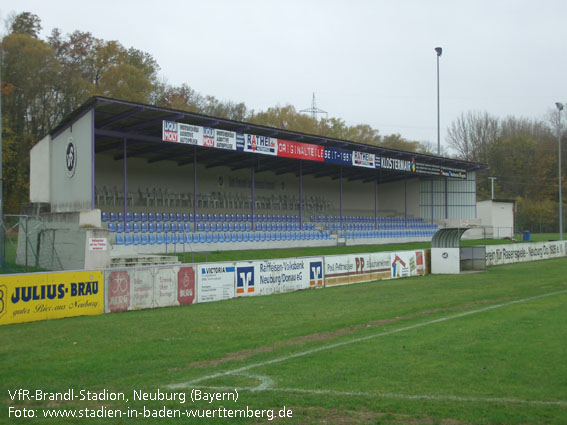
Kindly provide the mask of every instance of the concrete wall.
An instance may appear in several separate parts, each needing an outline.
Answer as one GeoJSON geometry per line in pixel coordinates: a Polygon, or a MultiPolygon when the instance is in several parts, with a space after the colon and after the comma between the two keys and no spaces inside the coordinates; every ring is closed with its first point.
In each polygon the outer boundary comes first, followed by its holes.
{"type": "Polygon", "coordinates": [[[30,203],[41,202],[49,203],[51,200],[50,194],[51,188],[51,171],[50,167],[51,147],[51,137],[48,135],[37,143],[30,151],[30,203]]]}
{"type": "Polygon", "coordinates": [[[91,143],[92,129],[91,114],[87,113],[59,135],[51,140],[50,157],[50,196],[51,208],[53,212],[82,211],[91,210],[92,178],[92,147],[91,143]],[[72,174],[68,172],[66,160],[67,156],[67,149],[70,142],[74,143],[76,158],[76,167],[72,174]]]}
{"type": "MultiPolygon", "coordinates": [[[[192,208],[156,207],[144,201],[144,195],[149,191],[160,190],[183,195],[192,198],[194,194],[194,174],[193,163],[179,166],[173,161],[164,161],[149,163],[145,159],[133,157],[127,160],[127,176],[128,207],[129,211],[153,211],[192,212],[192,208]]],[[[207,168],[197,164],[197,194],[208,195],[221,192],[223,196],[240,197],[251,197],[251,169],[244,169],[233,171],[228,167],[207,168]]],[[[123,180],[124,160],[115,160],[111,154],[96,154],[95,161],[96,191],[113,195],[104,201],[104,196],[97,197],[97,207],[105,211],[123,211],[123,180]]],[[[305,175],[303,181],[304,215],[339,215],[340,205],[340,180],[328,177],[316,178],[312,175],[305,175]],[[325,209],[314,208],[325,204],[325,209]]],[[[295,174],[295,169],[288,173],[279,175],[273,172],[255,172],[255,200],[262,198],[278,200],[284,197],[289,201],[299,201],[299,179],[295,174]]],[[[375,182],[350,181],[343,179],[343,215],[355,215],[374,216],[375,182]]],[[[404,180],[392,183],[378,185],[378,207],[379,215],[403,215],[405,211],[404,190],[404,180]]],[[[407,208],[409,216],[419,217],[419,179],[407,180],[407,208]]],[[[298,209],[278,210],[277,206],[271,210],[264,211],[256,209],[256,213],[272,213],[299,214],[298,209]]],[[[246,206],[240,211],[226,211],[227,213],[236,212],[250,213],[250,207],[246,206]]],[[[197,212],[223,212],[218,210],[203,209],[197,212]]]]}
{"type": "Polygon", "coordinates": [[[88,268],[104,268],[110,265],[110,240],[108,230],[100,228],[100,209],[86,212],[47,213],[34,217],[21,217],[19,226],[16,264],[37,267],[48,270],[78,270],[88,268]],[[94,238],[107,240],[107,246],[106,250],[94,250],[89,247],[89,241],[94,238]]]}

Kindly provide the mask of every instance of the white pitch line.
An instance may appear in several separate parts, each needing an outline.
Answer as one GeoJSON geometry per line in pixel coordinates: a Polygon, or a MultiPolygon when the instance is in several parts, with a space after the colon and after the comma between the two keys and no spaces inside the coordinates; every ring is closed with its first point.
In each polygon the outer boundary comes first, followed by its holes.
{"type": "Polygon", "coordinates": [[[194,384],[212,379],[229,375],[237,375],[249,370],[256,368],[274,364],[328,350],[380,337],[394,334],[430,325],[476,314],[512,305],[561,294],[567,293],[567,289],[517,300],[511,301],[461,313],[432,320],[415,324],[408,326],[353,339],[346,341],[331,344],[266,361],[245,366],[228,371],[216,373],[192,380],[177,384],[172,384],[165,387],[169,389],[176,389],[193,388],[194,384]]]}
{"type": "MultiPolygon", "coordinates": [[[[442,395],[409,394],[391,393],[379,393],[324,390],[293,388],[278,388],[274,387],[264,388],[257,387],[253,388],[247,387],[237,387],[236,390],[241,391],[252,391],[250,392],[265,391],[280,392],[321,395],[340,396],[395,399],[412,400],[445,401],[483,403],[508,404],[514,404],[540,406],[552,406],[567,407],[567,401],[561,400],[554,401],[544,400],[530,400],[502,397],[480,397],[464,396],[442,395]]],[[[223,391],[234,391],[235,387],[213,386],[201,387],[207,389],[223,391]]]]}

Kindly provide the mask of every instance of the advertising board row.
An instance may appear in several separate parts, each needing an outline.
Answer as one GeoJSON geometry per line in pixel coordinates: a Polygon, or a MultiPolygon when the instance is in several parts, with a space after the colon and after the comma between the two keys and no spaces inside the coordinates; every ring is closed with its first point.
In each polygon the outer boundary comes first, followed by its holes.
{"type": "Polygon", "coordinates": [[[175,306],[223,300],[239,297],[276,294],[306,289],[425,274],[422,250],[390,253],[379,253],[235,262],[161,266],[90,271],[23,274],[0,277],[0,324],[7,324],[59,318],[175,306]]]}
{"type": "Polygon", "coordinates": [[[552,241],[550,242],[539,242],[527,244],[491,245],[486,245],[486,266],[492,266],[522,262],[542,260],[563,257],[567,255],[567,241],[552,241]]]}
{"type": "Polygon", "coordinates": [[[239,151],[290,158],[329,163],[349,166],[398,171],[415,174],[445,176],[463,179],[467,179],[467,172],[463,169],[442,166],[417,162],[415,158],[404,159],[382,156],[366,152],[362,152],[298,142],[289,141],[272,137],[241,133],[169,121],[163,121],[162,130],[162,140],[168,142],[239,151]]]}

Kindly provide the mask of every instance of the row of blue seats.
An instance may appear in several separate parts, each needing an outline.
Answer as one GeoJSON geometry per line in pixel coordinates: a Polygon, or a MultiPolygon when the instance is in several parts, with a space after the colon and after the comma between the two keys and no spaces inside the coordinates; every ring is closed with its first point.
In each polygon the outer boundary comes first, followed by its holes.
{"type": "MultiPolygon", "coordinates": [[[[375,230],[375,224],[361,223],[329,223],[325,225],[327,230],[371,230],[375,230]]],[[[406,228],[405,224],[382,224],[378,225],[380,230],[392,230],[415,229],[436,229],[438,228],[437,224],[419,223],[409,223],[408,221],[408,225],[406,228]]]]}
{"type": "Polygon", "coordinates": [[[266,214],[232,214],[213,214],[173,213],[156,213],[150,212],[132,213],[128,212],[125,217],[123,212],[103,212],[101,214],[101,220],[103,223],[110,222],[176,222],[194,222],[192,221],[213,223],[226,222],[251,222],[253,217],[255,222],[275,222],[290,223],[299,222],[299,216],[294,215],[266,214]]]}
{"type": "Polygon", "coordinates": [[[277,241],[310,240],[317,240],[330,239],[331,235],[327,232],[310,231],[306,232],[250,232],[228,233],[168,233],[164,234],[160,233],[154,234],[128,234],[117,233],[115,237],[115,245],[146,245],[179,244],[215,243],[236,242],[254,242],[277,241]]]}
{"type": "Polygon", "coordinates": [[[435,234],[436,230],[412,230],[390,231],[383,231],[379,230],[377,231],[367,231],[357,232],[359,231],[351,232],[341,232],[340,236],[349,239],[372,238],[393,238],[416,237],[431,237],[435,234]]]}
{"type": "MultiPolygon", "coordinates": [[[[190,232],[195,230],[198,232],[240,232],[253,231],[251,223],[247,222],[233,223],[197,223],[196,229],[192,228],[191,223],[163,222],[140,222],[128,223],[116,222],[108,222],[108,228],[110,232],[125,233],[147,233],[190,232]]],[[[315,223],[304,223],[301,227],[299,223],[268,223],[262,222],[255,225],[257,231],[286,231],[315,230],[315,223]]]]}
{"type": "MultiPolygon", "coordinates": [[[[337,223],[345,222],[350,223],[373,223],[377,222],[378,224],[383,223],[405,223],[406,219],[405,217],[380,217],[358,216],[311,216],[311,222],[337,223]]],[[[411,223],[424,223],[424,218],[409,217],[408,216],[407,221],[411,223]]]]}

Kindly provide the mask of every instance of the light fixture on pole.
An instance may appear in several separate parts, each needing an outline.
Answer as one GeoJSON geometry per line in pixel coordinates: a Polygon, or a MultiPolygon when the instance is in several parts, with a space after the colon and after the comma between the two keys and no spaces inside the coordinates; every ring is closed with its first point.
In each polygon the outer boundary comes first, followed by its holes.
{"type": "Polygon", "coordinates": [[[442,54],[442,49],[441,47],[437,47],[434,49],[437,55],[437,139],[438,145],[437,154],[440,155],[440,100],[439,77],[439,58],[442,54]]]}
{"type": "Polygon", "coordinates": [[[489,177],[487,178],[491,180],[491,200],[494,200],[494,180],[498,179],[495,177],[489,177]]]}
{"type": "Polygon", "coordinates": [[[559,220],[560,240],[563,240],[563,228],[562,205],[562,193],[561,170],[561,112],[564,108],[564,104],[557,102],[555,104],[558,110],[558,189],[559,211],[559,220]]]}

